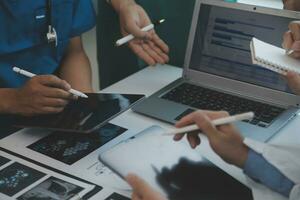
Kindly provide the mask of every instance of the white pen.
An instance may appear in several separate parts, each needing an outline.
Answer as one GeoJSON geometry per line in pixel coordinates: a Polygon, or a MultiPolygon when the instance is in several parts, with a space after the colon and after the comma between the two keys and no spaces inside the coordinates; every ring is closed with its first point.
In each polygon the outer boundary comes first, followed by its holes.
{"type": "MultiPolygon", "coordinates": [[[[245,113],[231,116],[214,120],[212,122],[213,125],[218,126],[228,124],[239,121],[245,120],[249,120],[253,118],[254,117],[254,113],[252,112],[247,112],[249,113],[245,113]]],[[[196,125],[191,125],[183,128],[175,129],[171,131],[166,132],[162,135],[175,135],[180,134],[193,132],[201,129],[196,125]]]]}
{"type": "MultiPolygon", "coordinates": [[[[123,45],[127,43],[135,38],[131,33],[130,35],[128,35],[118,40],[117,40],[115,45],[118,47],[123,45]]],[[[141,29],[142,31],[146,32],[151,30],[155,28],[155,26],[157,26],[164,22],[165,20],[166,19],[162,19],[158,21],[153,24],[151,24],[141,29]]]]}
{"type": "MultiPolygon", "coordinates": [[[[27,77],[31,78],[37,75],[35,74],[34,74],[25,70],[21,69],[17,67],[13,67],[13,71],[17,73],[21,74],[27,77]]],[[[71,89],[67,92],[71,92],[70,93],[79,97],[86,98],[87,98],[89,97],[85,94],[79,91],[72,89],[71,89]]]]}
{"type": "Polygon", "coordinates": [[[290,55],[294,53],[294,50],[290,49],[287,49],[286,51],[286,55],[290,55]]]}

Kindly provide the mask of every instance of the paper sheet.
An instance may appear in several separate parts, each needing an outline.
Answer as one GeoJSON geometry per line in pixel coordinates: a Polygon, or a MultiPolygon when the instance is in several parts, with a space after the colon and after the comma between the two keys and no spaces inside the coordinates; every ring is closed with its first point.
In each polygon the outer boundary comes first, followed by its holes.
{"type": "Polygon", "coordinates": [[[26,200],[33,199],[37,200],[41,199],[50,198],[56,200],[75,200],[79,199],[89,192],[94,189],[94,185],[87,184],[69,177],[65,176],[44,168],[36,165],[24,160],[6,153],[0,150],[0,199],[11,199],[26,200]]]}
{"type": "MultiPolygon", "coordinates": [[[[66,137],[66,135],[53,135],[43,130],[36,130],[29,129],[20,131],[1,140],[0,141],[0,146],[11,151],[22,155],[59,170],[73,175],[103,187],[109,187],[116,190],[130,191],[130,189],[126,182],[121,179],[110,170],[97,160],[99,153],[107,148],[111,145],[117,144],[122,139],[134,136],[138,132],[132,131],[126,131],[118,136],[117,138],[102,146],[97,143],[97,139],[89,140],[85,138],[87,136],[78,136],[66,137]],[[98,144],[102,148],[97,148],[98,144]]],[[[103,134],[107,134],[108,138],[111,137],[109,131],[104,131],[103,134]]],[[[115,126],[117,130],[122,127],[115,126]]]]}

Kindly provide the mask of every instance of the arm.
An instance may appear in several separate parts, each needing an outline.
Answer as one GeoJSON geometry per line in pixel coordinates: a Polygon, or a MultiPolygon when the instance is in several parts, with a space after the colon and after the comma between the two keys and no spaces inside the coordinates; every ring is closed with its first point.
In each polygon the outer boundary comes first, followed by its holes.
{"type": "Polygon", "coordinates": [[[73,88],[79,90],[83,92],[93,92],[92,86],[91,69],[90,63],[88,58],[83,48],[82,42],[80,37],[79,36],[71,39],[71,40],[65,55],[62,61],[61,65],[59,69],[59,77],[62,79],[67,81],[72,87],[73,88]]]}
{"type": "MultiPolygon", "coordinates": [[[[280,193],[288,197],[290,192],[294,185],[294,183],[288,179],[278,170],[264,159],[261,155],[257,154],[246,146],[243,142],[243,138],[233,125],[225,125],[216,127],[212,125],[211,120],[228,116],[229,113],[223,112],[197,111],[183,118],[177,123],[177,127],[183,127],[190,124],[197,124],[199,127],[207,137],[212,148],[223,160],[240,168],[244,169],[245,173],[255,180],[265,185],[271,189],[280,193]]],[[[199,133],[190,133],[187,137],[192,148],[194,148],[200,144],[200,140],[199,133]]],[[[174,139],[178,140],[182,139],[184,135],[176,135],[174,139]]]]}
{"type": "Polygon", "coordinates": [[[289,197],[289,195],[291,191],[295,184],[295,183],[290,180],[285,176],[276,168],[267,161],[262,155],[257,153],[252,150],[249,150],[248,157],[244,167],[244,173],[251,178],[257,182],[259,182],[265,185],[275,191],[285,196],[285,197],[289,197]]]}

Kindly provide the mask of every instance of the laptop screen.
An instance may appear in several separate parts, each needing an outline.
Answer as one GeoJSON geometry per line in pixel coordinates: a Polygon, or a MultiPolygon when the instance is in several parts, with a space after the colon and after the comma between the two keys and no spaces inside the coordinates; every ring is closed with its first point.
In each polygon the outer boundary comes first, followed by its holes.
{"type": "Polygon", "coordinates": [[[199,71],[224,77],[257,85],[273,89],[291,93],[284,78],[278,74],[252,64],[250,49],[250,40],[254,37],[277,46],[281,46],[283,39],[283,33],[287,31],[289,23],[294,20],[289,18],[257,13],[230,8],[201,4],[199,16],[192,53],[190,63],[190,68],[199,71]]]}

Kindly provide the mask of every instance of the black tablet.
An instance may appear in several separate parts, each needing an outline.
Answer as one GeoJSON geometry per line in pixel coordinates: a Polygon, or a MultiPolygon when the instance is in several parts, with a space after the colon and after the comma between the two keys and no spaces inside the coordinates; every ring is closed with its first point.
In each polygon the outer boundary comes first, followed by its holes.
{"type": "Polygon", "coordinates": [[[121,94],[92,93],[88,94],[89,98],[80,98],[75,101],[71,101],[66,107],[62,113],[56,114],[46,115],[42,115],[31,117],[25,117],[13,116],[13,126],[17,127],[26,128],[30,127],[33,128],[43,128],[53,130],[68,132],[88,133],[92,132],[96,130],[109,121],[121,113],[127,110],[140,101],[144,98],[144,95],[130,94],[121,94]]]}

